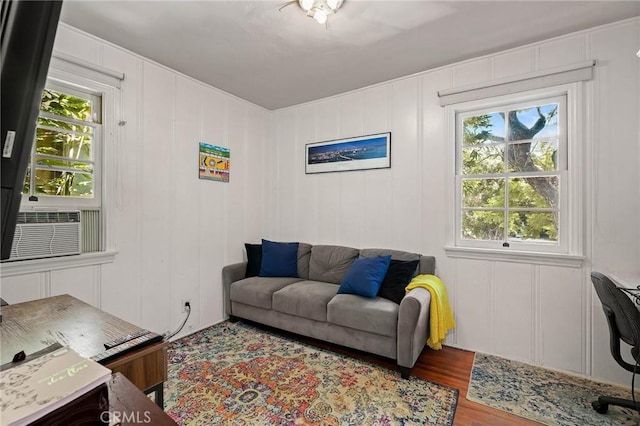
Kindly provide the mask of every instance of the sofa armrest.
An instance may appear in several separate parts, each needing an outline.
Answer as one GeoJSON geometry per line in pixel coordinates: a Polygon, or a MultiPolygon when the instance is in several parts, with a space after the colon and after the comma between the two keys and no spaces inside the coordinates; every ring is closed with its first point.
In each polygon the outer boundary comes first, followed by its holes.
{"type": "Polygon", "coordinates": [[[398,315],[397,334],[397,364],[402,367],[408,368],[412,368],[420,355],[427,341],[429,334],[429,319],[431,295],[428,290],[421,288],[413,288],[402,300],[400,306],[398,315]]]}
{"type": "Polygon", "coordinates": [[[225,311],[227,315],[231,315],[230,291],[230,287],[233,282],[241,280],[245,277],[247,262],[241,262],[224,266],[222,270],[222,278],[224,301],[225,311]]]}

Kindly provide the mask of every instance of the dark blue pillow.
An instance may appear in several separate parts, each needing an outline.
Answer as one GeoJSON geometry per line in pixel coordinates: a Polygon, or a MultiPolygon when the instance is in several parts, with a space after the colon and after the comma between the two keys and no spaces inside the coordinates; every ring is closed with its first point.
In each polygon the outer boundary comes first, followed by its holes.
{"type": "Polygon", "coordinates": [[[337,294],[354,294],[370,298],[376,297],[390,264],[391,256],[382,256],[366,258],[360,258],[355,260],[343,278],[337,294]]]}
{"type": "Polygon", "coordinates": [[[417,270],[419,264],[419,260],[411,261],[403,261],[392,259],[388,270],[379,290],[378,297],[386,298],[398,304],[400,304],[406,293],[405,289],[410,282],[417,270]]]}
{"type": "Polygon", "coordinates": [[[259,275],[261,267],[262,259],[262,246],[259,244],[253,244],[245,243],[245,245],[247,256],[247,265],[246,269],[245,278],[254,277],[259,275]]]}
{"type": "Polygon", "coordinates": [[[259,276],[264,277],[298,277],[297,266],[297,261],[298,243],[289,243],[275,242],[262,239],[262,258],[259,276]]]}

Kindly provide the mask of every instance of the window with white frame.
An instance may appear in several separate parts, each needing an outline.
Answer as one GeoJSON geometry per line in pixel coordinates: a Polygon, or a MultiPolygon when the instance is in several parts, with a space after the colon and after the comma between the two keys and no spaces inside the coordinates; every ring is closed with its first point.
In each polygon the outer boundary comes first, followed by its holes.
{"type": "Polygon", "coordinates": [[[84,206],[100,207],[100,172],[97,160],[99,156],[102,131],[101,95],[60,83],[48,82],[42,96],[35,138],[23,192],[32,201],[40,201],[42,205],[67,206],[79,207],[84,206]]]}
{"type": "Polygon", "coordinates": [[[592,79],[597,60],[590,59],[580,62],[489,81],[457,86],[438,91],[441,105],[445,107],[445,115],[451,148],[448,152],[448,170],[452,179],[447,182],[447,204],[452,210],[446,225],[448,235],[445,250],[447,256],[580,267],[584,260],[584,198],[583,193],[584,153],[589,152],[588,117],[590,112],[582,102],[591,101],[584,82],[592,79]]]}
{"type": "Polygon", "coordinates": [[[512,95],[493,103],[485,102],[455,111],[456,162],[455,169],[456,214],[455,223],[455,245],[459,247],[499,249],[498,250],[567,253],[569,236],[569,200],[568,147],[567,93],[557,95],[527,96],[512,95]]]}

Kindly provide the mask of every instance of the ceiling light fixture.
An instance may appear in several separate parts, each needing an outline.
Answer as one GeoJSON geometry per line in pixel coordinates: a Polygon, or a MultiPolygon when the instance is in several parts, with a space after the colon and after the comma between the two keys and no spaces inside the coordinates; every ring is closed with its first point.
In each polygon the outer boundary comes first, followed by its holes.
{"type": "Polygon", "coordinates": [[[336,13],[338,9],[342,6],[344,0],[298,0],[300,7],[306,12],[308,16],[316,20],[320,24],[326,24],[328,16],[336,13]]]}

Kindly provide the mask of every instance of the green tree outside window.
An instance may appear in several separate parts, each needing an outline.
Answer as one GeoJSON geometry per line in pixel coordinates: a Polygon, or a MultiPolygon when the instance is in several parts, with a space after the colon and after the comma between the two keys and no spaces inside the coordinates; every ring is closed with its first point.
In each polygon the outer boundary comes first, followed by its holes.
{"type": "Polygon", "coordinates": [[[91,100],[46,88],[43,92],[35,139],[34,151],[25,181],[23,194],[91,198],[94,194],[93,162],[94,120],[95,111],[91,100]],[[34,188],[30,188],[33,181],[34,188]]]}
{"type": "Polygon", "coordinates": [[[558,242],[559,189],[560,181],[557,160],[559,139],[558,104],[551,103],[519,109],[507,109],[470,116],[462,120],[462,144],[460,149],[461,201],[461,235],[462,239],[498,241],[535,241],[558,242]]]}

